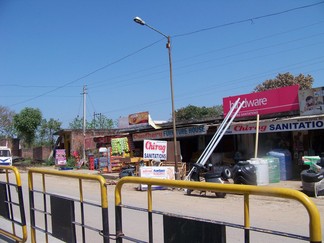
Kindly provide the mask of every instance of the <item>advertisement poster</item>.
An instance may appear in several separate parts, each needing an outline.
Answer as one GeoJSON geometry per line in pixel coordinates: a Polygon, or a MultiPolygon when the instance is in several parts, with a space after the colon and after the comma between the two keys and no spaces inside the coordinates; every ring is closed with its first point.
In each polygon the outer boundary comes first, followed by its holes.
{"type": "Polygon", "coordinates": [[[140,112],[138,113],[131,114],[127,117],[120,117],[118,120],[118,128],[122,129],[123,128],[129,128],[151,126],[156,129],[160,128],[152,119],[149,113],[150,112],[140,112]]]}
{"type": "Polygon", "coordinates": [[[55,160],[55,165],[58,166],[62,166],[66,165],[66,156],[65,149],[56,149],[55,160]]]}
{"type": "MultiPolygon", "coordinates": [[[[175,178],[174,171],[174,167],[170,166],[146,166],[144,167],[140,167],[140,172],[139,170],[140,177],[149,178],[161,179],[165,179],[174,180],[175,178]]],[[[152,186],[152,189],[166,189],[165,187],[159,186],[152,186]]],[[[147,190],[147,185],[142,185],[141,183],[140,188],[142,190],[147,190]]]]}
{"type": "Polygon", "coordinates": [[[128,119],[129,125],[144,124],[148,124],[149,118],[149,113],[147,112],[138,112],[140,113],[130,114],[128,117],[128,119]]]}
{"type": "Polygon", "coordinates": [[[150,159],[158,161],[165,160],[167,160],[167,141],[153,140],[144,140],[143,147],[143,158],[146,159],[150,159]]]}
{"type": "Polygon", "coordinates": [[[318,87],[320,88],[316,88],[304,90],[300,90],[299,93],[300,115],[311,115],[324,114],[324,87],[318,87]]]}
{"type": "Polygon", "coordinates": [[[261,92],[258,92],[247,94],[223,98],[223,103],[224,115],[225,117],[239,97],[240,99],[239,103],[245,102],[236,117],[245,117],[252,116],[269,114],[290,111],[299,110],[298,92],[299,86],[295,85],[281,88],[273,89],[261,92]]]}

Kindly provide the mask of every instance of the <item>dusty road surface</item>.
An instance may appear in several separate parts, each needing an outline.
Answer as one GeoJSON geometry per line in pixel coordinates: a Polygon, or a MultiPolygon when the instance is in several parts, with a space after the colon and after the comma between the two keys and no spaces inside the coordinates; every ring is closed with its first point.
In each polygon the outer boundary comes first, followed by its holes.
{"type": "MultiPolygon", "coordinates": [[[[208,192],[202,197],[198,191],[194,191],[189,197],[183,190],[175,189],[153,190],[153,210],[179,215],[184,215],[192,217],[218,221],[238,225],[244,225],[243,199],[242,195],[229,194],[224,198],[216,198],[213,193],[208,192]]],[[[309,218],[306,209],[298,202],[293,200],[263,196],[250,196],[250,218],[251,226],[300,235],[309,236],[309,218]]],[[[148,217],[146,212],[123,209],[123,232],[127,235],[148,242],[148,217]]],[[[79,184],[75,179],[52,176],[46,176],[46,191],[58,195],[79,199],[79,184]]],[[[147,191],[137,191],[138,185],[134,184],[128,184],[123,186],[122,200],[123,204],[144,208],[147,208],[147,191]]],[[[113,181],[107,179],[109,223],[109,230],[111,234],[115,233],[115,218],[114,195],[115,185],[110,185],[113,181]]],[[[92,181],[84,181],[83,186],[83,199],[92,203],[100,202],[99,185],[92,181]]],[[[279,237],[269,234],[251,232],[251,242],[306,242],[299,240],[279,237]]],[[[25,208],[27,220],[28,242],[30,242],[30,226],[29,203],[27,172],[21,172],[21,176],[25,208]]],[[[101,227],[101,210],[90,207],[85,207],[85,223],[94,227],[101,227]]],[[[153,214],[153,242],[164,242],[163,229],[163,217],[158,214],[153,214]]],[[[244,230],[226,226],[226,242],[244,242],[244,230]]],[[[281,187],[301,190],[301,181],[283,181],[270,186],[275,187],[281,187]]],[[[102,242],[102,238],[98,233],[86,230],[86,242],[102,242]]],[[[320,212],[322,222],[324,213],[324,198],[311,198],[320,212]]],[[[37,190],[42,190],[42,177],[34,176],[34,185],[37,190]]],[[[35,196],[35,206],[44,208],[43,195],[35,196]]],[[[44,222],[44,214],[36,213],[36,224],[42,226],[44,222]]],[[[45,242],[45,237],[43,233],[37,231],[37,242],[45,242]]],[[[79,206],[76,206],[76,219],[80,220],[79,206]]],[[[81,231],[77,229],[78,242],[81,242],[81,231]]],[[[59,242],[61,241],[49,236],[49,242],[59,242]]],[[[0,181],[5,180],[5,174],[1,173],[0,181]]],[[[2,219],[0,219],[1,227],[5,227],[2,219]]],[[[10,173],[9,177],[12,179],[14,175],[10,173]]],[[[46,206],[50,208],[49,199],[46,206]]],[[[49,216],[49,230],[51,225],[49,216]]],[[[322,233],[324,229],[322,224],[322,233]]]]}

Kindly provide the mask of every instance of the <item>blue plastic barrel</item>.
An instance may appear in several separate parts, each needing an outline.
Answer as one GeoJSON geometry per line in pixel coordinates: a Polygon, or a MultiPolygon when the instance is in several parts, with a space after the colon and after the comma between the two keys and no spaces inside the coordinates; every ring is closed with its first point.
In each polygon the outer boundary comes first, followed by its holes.
{"type": "Polygon", "coordinates": [[[288,180],[293,178],[293,166],[292,157],[290,151],[286,149],[275,149],[267,153],[268,156],[272,156],[279,159],[280,167],[280,179],[283,180],[288,180]]]}

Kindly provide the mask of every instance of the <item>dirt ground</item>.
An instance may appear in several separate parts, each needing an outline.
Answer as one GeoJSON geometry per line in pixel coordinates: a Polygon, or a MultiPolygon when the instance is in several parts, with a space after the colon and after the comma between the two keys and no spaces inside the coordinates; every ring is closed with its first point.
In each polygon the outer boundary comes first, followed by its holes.
{"type": "MultiPolygon", "coordinates": [[[[198,191],[194,191],[190,196],[185,194],[184,190],[180,189],[170,189],[153,191],[153,210],[166,212],[213,220],[217,220],[237,224],[243,224],[244,201],[242,195],[233,194],[229,194],[224,198],[216,198],[214,193],[210,192],[202,194],[198,191]]],[[[251,226],[287,232],[296,233],[303,235],[308,235],[308,224],[309,218],[306,210],[299,202],[292,200],[283,198],[263,196],[250,196],[251,226]]],[[[132,184],[125,184],[123,187],[123,203],[129,205],[140,207],[147,207],[147,192],[137,190],[138,185],[132,184]]],[[[118,181],[118,174],[102,174],[106,178],[108,191],[110,212],[114,212],[114,199],[115,186],[118,181]]],[[[288,188],[300,191],[302,190],[302,184],[300,180],[291,180],[287,181],[281,181],[278,183],[272,183],[263,187],[288,188]]],[[[324,210],[324,197],[310,197],[310,200],[314,202],[320,213],[322,233],[324,232],[323,220],[324,210]]],[[[124,220],[127,226],[128,219],[134,233],[143,234],[141,224],[133,224],[134,220],[138,221],[137,216],[132,214],[124,220]]],[[[66,193],[73,193],[73,188],[64,188],[65,180],[55,181],[55,185],[66,193]]],[[[27,183],[26,179],[28,168],[19,168],[22,175],[25,190],[27,193],[27,183]]],[[[72,172],[78,173],[97,174],[99,172],[82,169],[80,170],[72,170],[72,172]]],[[[236,235],[234,232],[230,237],[234,237],[230,242],[243,242],[235,239],[236,235]]],[[[97,188],[90,185],[88,191],[95,191],[97,188]]],[[[44,169],[57,170],[55,167],[43,167],[44,169]]],[[[156,228],[162,228],[158,222],[156,228]]],[[[279,242],[270,240],[265,242],[279,242]]],[[[156,239],[162,239],[158,235],[156,239]]],[[[154,241],[159,243],[159,240],[154,241]]]]}

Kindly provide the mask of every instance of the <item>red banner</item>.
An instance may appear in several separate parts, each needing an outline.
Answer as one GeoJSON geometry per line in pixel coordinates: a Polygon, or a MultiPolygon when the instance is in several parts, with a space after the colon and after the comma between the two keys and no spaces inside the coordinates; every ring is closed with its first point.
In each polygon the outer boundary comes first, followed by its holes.
{"type": "Polygon", "coordinates": [[[230,109],[234,104],[239,97],[241,102],[245,102],[237,115],[237,117],[243,117],[261,115],[275,113],[297,110],[299,110],[298,92],[299,86],[295,85],[291,86],[254,93],[235,96],[227,97],[223,98],[223,102],[224,116],[226,116],[230,109]]]}

